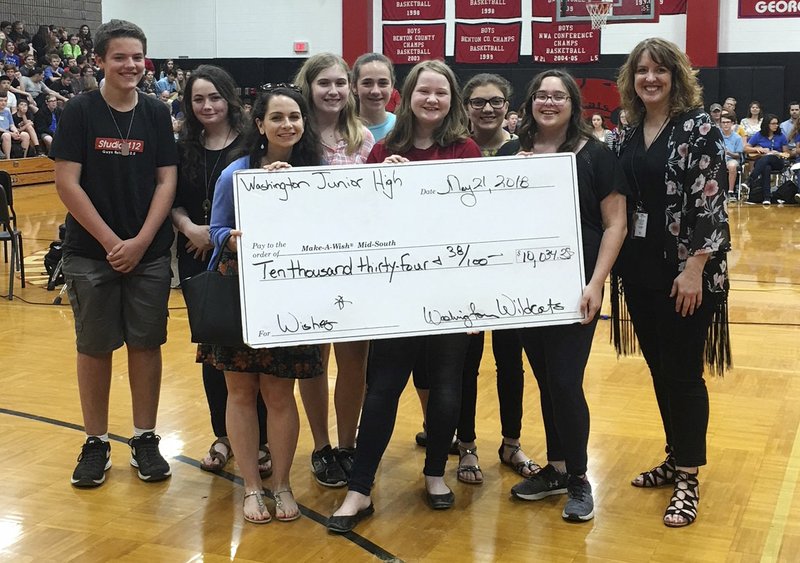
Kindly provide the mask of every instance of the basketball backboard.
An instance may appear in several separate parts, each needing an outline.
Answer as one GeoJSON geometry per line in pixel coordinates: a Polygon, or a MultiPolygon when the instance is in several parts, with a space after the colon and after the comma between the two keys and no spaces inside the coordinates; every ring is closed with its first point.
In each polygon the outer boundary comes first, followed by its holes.
{"type": "MultiPolygon", "coordinates": [[[[658,0],[613,0],[613,14],[608,16],[607,23],[652,22],[658,21],[656,6],[658,0]]],[[[590,18],[586,4],[586,0],[556,0],[556,7],[555,22],[590,22],[590,18]]]]}

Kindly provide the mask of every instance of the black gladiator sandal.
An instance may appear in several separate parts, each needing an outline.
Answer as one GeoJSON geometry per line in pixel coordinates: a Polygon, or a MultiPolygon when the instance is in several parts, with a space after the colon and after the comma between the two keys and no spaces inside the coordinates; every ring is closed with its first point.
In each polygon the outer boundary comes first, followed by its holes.
{"type": "Polygon", "coordinates": [[[675,487],[669,504],[665,512],[664,523],[666,526],[675,528],[688,526],[694,522],[697,516],[698,505],[699,501],[699,483],[697,474],[690,474],[686,472],[678,470],[675,475],[675,487]],[[680,516],[683,520],[679,522],[672,522],[667,520],[667,516],[680,516]]]}
{"type": "Polygon", "coordinates": [[[641,473],[634,479],[630,482],[633,486],[641,488],[653,488],[675,483],[676,467],[675,460],[668,445],[665,449],[667,456],[665,460],[659,465],[647,471],[641,473]]]}

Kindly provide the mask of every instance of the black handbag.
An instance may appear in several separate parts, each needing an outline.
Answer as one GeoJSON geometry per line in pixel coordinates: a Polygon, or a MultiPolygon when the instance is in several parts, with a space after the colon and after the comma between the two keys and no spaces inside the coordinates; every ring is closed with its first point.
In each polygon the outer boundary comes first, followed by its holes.
{"type": "Polygon", "coordinates": [[[217,270],[219,262],[230,237],[224,240],[220,251],[208,270],[182,281],[181,286],[188,314],[192,342],[215,345],[239,347],[245,346],[242,336],[242,321],[238,275],[224,275],[217,270]]]}

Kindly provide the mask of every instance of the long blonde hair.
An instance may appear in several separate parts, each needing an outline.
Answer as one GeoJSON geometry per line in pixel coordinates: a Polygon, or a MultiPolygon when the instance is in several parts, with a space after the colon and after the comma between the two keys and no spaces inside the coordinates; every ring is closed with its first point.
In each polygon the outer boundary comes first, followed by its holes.
{"type": "Polygon", "coordinates": [[[416,64],[407,75],[401,93],[401,101],[396,113],[397,118],[393,129],[386,136],[383,141],[388,150],[401,154],[407,152],[413,148],[415,117],[412,111],[410,102],[420,74],[424,71],[431,71],[443,75],[449,83],[451,98],[450,108],[442,123],[433,133],[434,142],[440,146],[445,147],[469,137],[467,113],[462,102],[460,90],[455,74],[444,62],[437,60],[428,60],[416,64]]]}
{"type": "Polygon", "coordinates": [[[636,45],[624,64],[619,69],[617,84],[622,107],[626,112],[626,118],[630,124],[639,124],[645,113],[645,107],[635,90],[636,69],[642,56],[646,52],[654,62],[668,69],[671,74],[672,84],[669,96],[669,112],[672,119],[690,110],[703,107],[702,88],[697,79],[698,71],[692,68],[688,57],[675,43],[659,38],[648,38],[636,45]]]}
{"type": "Polygon", "coordinates": [[[308,58],[298,72],[294,79],[294,83],[300,88],[308,104],[312,118],[316,118],[316,110],[313,100],[312,85],[317,76],[324,70],[333,66],[337,66],[343,70],[348,80],[347,97],[346,104],[339,114],[337,124],[337,131],[347,143],[346,153],[350,156],[360,149],[365,140],[364,127],[358,117],[355,97],[350,86],[350,70],[343,58],[332,53],[319,53],[308,58]]]}

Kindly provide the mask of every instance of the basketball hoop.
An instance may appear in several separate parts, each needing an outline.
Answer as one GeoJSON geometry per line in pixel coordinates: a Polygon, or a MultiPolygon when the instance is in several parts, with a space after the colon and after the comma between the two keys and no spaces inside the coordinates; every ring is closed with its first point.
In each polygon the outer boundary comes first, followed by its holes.
{"type": "Polygon", "coordinates": [[[589,0],[586,2],[587,10],[591,19],[591,25],[592,29],[601,29],[605,27],[609,16],[613,14],[613,5],[612,0],[589,0]]]}

